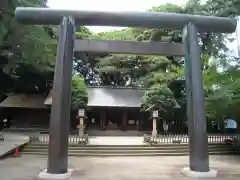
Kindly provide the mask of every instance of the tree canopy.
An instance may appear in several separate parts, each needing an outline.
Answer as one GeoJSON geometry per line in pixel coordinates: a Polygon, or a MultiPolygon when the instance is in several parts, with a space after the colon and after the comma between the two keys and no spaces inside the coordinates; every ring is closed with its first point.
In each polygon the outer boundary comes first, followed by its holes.
{"type": "MultiPolygon", "coordinates": [[[[186,114],[186,90],[184,76],[184,59],[175,57],[127,55],[123,54],[91,53],[76,53],[74,60],[73,85],[73,108],[78,108],[86,103],[86,86],[96,85],[121,86],[142,87],[147,89],[142,101],[142,110],[149,110],[152,108],[158,108],[162,111],[168,112],[168,118],[172,119],[177,106],[180,118],[184,119],[186,114]]],[[[44,6],[45,0],[40,5],[39,0],[21,0],[17,1],[11,0],[3,0],[0,5],[0,80],[5,85],[0,88],[2,94],[11,91],[25,93],[47,93],[52,87],[58,35],[58,26],[27,26],[19,24],[15,19],[14,14],[15,7],[20,6],[44,6]]],[[[237,110],[239,103],[240,84],[239,73],[239,58],[229,56],[226,40],[232,40],[225,34],[218,34],[206,32],[199,34],[200,39],[199,43],[201,47],[202,65],[206,103],[207,118],[212,119],[220,119],[224,116],[229,115],[238,120],[240,115],[237,110]]],[[[98,33],[94,33],[85,27],[77,27],[76,37],[80,39],[87,39],[143,41],[157,41],[182,43],[182,32],[169,29],[161,29],[127,28],[122,30],[98,33]]],[[[240,15],[240,3],[236,0],[231,0],[227,2],[222,0],[208,0],[201,4],[196,0],[189,0],[184,6],[180,6],[172,4],[167,4],[154,7],[145,10],[152,12],[170,12],[233,17],[240,15]]]]}

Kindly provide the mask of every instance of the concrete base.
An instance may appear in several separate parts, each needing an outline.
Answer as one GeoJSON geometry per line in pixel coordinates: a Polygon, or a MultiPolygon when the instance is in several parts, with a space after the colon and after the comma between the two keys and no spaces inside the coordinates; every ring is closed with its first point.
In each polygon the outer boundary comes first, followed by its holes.
{"type": "Polygon", "coordinates": [[[55,180],[70,179],[71,177],[71,175],[73,171],[72,169],[68,169],[68,172],[63,174],[51,174],[47,172],[47,169],[45,169],[45,170],[39,173],[38,178],[43,179],[50,179],[48,180],[52,179],[55,180]]]}
{"type": "Polygon", "coordinates": [[[217,177],[217,171],[215,170],[211,170],[207,172],[199,172],[191,171],[189,167],[185,167],[187,168],[182,168],[184,169],[180,172],[183,174],[189,177],[202,178],[213,178],[217,177]]]}

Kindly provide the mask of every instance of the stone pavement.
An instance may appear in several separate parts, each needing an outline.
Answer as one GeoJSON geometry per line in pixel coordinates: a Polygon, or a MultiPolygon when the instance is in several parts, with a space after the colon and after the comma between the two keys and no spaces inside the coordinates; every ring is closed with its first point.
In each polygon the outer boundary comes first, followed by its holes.
{"type": "MultiPolygon", "coordinates": [[[[141,157],[97,158],[84,157],[74,158],[69,158],[69,168],[75,169],[72,175],[72,180],[145,180],[193,180],[194,178],[185,177],[180,174],[180,170],[188,165],[188,157],[141,157]]],[[[36,156],[25,156],[27,155],[17,158],[11,158],[0,161],[0,180],[38,180],[37,176],[40,171],[46,168],[47,158],[36,156]]],[[[210,156],[210,163],[211,167],[219,171],[219,174],[216,180],[239,180],[240,176],[240,156],[210,156]]]]}
{"type": "Polygon", "coordinates": [[[89,144],[94,145],[141,145],[146,144],[143,141],[143,137],[133,136],[126,136],[128,137],[120,136],[122,137],[116,136],[96,136],[94,137],[90,137],[89,140],[89,144]]]}
{"type": "Polygon", "coordinates": [[[13,133],[4,132],[4,141],[0,141],[0,158],[3,157],[9,152],[15,149],[15,148],[20,146],[28,142],[29,141],[29,137],[28,136],[19,134],[13,133]]]}

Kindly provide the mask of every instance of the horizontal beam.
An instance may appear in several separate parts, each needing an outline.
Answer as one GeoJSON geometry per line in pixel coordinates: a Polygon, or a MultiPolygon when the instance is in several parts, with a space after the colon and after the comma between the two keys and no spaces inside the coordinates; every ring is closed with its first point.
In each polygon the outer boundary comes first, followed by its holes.
{"type": "Polygon", "coordinates": [[[173,13],[151,12],[110,12],[94,11],[72,10],[65,10],[46,8],[37,8],[23,7],[19,7],[15,9],[15,14],[18,21],[25,24],[54,25],[58,25],[64,16],[70,16],[74,17],[76,24],[82,25],[93,26],[109,26],[132,27],[153,28],[164,29],[162,28],[177,29],[182,30],[184,26],[191,22],[201,31],[206,31],[222,33],[230,33],[234,32],[236,27],[237,23],[236,19],[230,18],[208,16],[192,15],[173,13]]]}
{"type": "Polygon", "coordinates": [[[125,54],[131,54],[150,55],[154,55],[173,56],[184,56],[184,52],[182,44],[174,43],[152,42],[148,42],[128,41],[124,41],[102,40],[77,40],[79,39],[75,40],[75,51],[85,52],[104,53],[125,54]]]}

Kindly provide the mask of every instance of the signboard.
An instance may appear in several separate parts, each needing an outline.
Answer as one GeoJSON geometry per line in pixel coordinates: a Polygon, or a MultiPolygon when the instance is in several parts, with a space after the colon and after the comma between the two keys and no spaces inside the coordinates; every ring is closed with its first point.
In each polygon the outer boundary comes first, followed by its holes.
{"type": "Polygon", "coordinates": [[[156,118],[158,117],[158,110],[154,110],[156,111],[153,111],[153,117],[156,118]]]}
{"type": "Polygon", "coordinates": [[[83,118],[84,114],[84,109],[79,109],[78,112],[78,116],[82,116],[83,118]]]}

